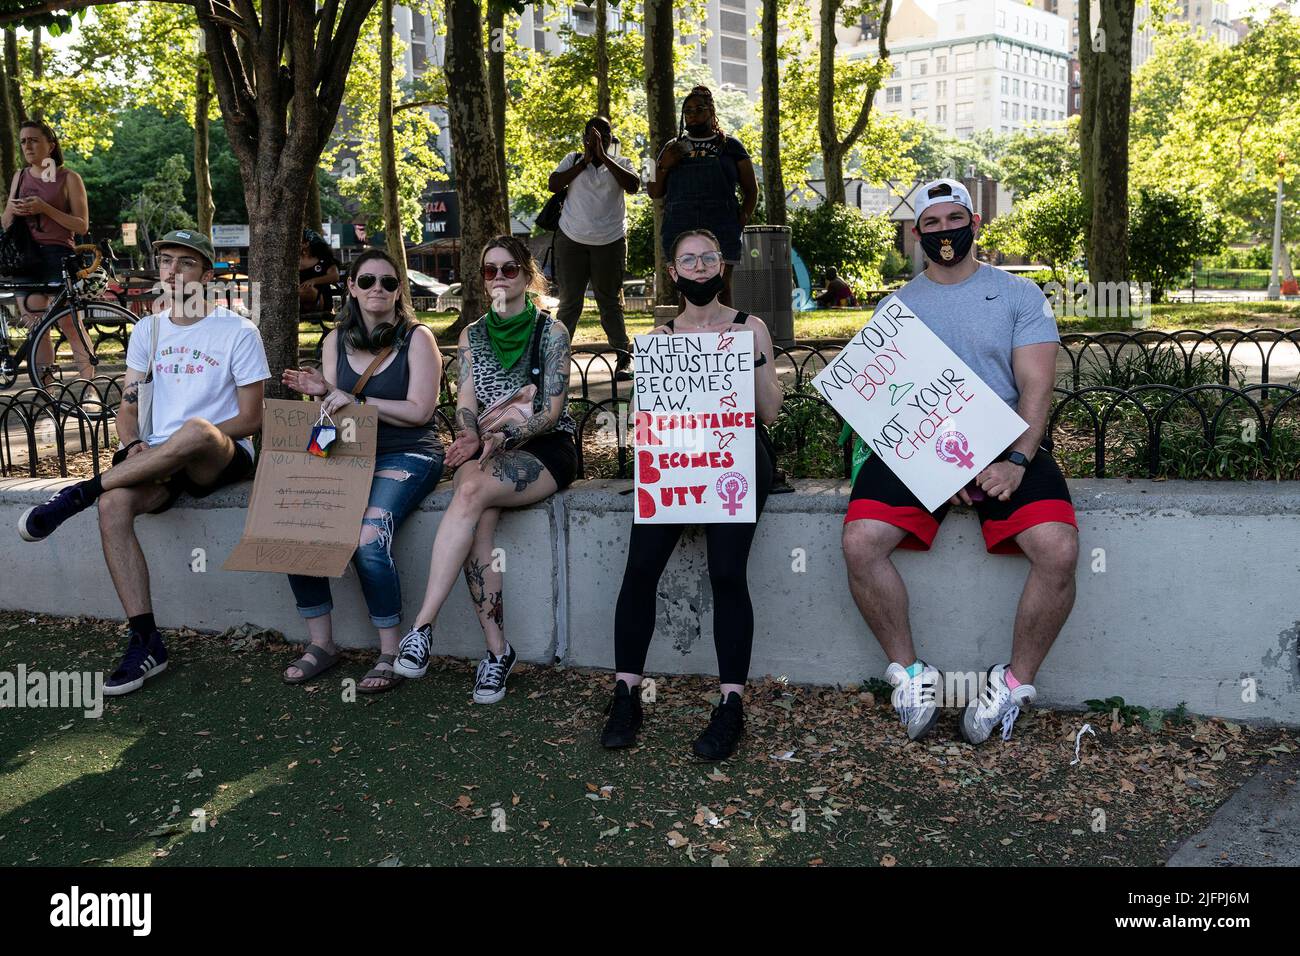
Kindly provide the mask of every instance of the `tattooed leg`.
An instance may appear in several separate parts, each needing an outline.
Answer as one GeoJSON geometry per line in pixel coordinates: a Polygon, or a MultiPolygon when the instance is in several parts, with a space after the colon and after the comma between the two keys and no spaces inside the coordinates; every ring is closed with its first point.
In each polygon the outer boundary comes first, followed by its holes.
{"type": "Polygon", "coordinates": [[[495,654],[499,655],[505,652],[502,593],[504,556],[493,554],[495,531],[500,512],[500,508],[489,508],[483,512],[476,527],[470,553],[464,565],[464,574],[488,648],[495,654]]]}
{"type": "Polygon", "coordinates": [[[524,492],[544,471],[542,463],[533,455],[522,452],[502,452],[492,458],[492,474],[501,481],[514,482],[516,492],[524,492]]]}

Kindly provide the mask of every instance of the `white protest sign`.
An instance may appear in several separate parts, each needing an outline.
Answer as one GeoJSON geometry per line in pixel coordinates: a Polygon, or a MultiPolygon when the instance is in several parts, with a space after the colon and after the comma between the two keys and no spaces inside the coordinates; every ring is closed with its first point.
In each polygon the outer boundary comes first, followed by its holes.
{"type": "Polygon", "coordinates": [[[871,320],[813,381],[813,385],[930,512],[935,510],[964,486],[1023,434],[1029,426],[936,335],[894,295],[879,303],[871,320]]]}
{"type": "Polygon", "coordinates": [[[756,521],[755,446],[756,428],[753,333],[749,331],[639,335],[635,338],[634,437],[637,523],[751,523],[756,521]]]}

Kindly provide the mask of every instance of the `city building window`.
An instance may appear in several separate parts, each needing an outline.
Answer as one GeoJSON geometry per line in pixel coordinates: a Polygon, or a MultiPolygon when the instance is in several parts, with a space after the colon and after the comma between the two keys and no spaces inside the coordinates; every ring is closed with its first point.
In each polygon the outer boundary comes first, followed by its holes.
{"type": "Polygon", "coordinates": [[[747,40],[723,35],[720,39],[720,51],[723,58],[740,61],[746,61],[748,53],[747,40]]]}
{"type": "Polygon", "coordinates": [[[742,36],[747,35],[747,22],[744,14],[721,10],[720,15],[720,28],[722,32],[742,36]]]}
{"type": "Polygon", "coordinates": [[[936,73],[944,73],[947,69],[947,56],[936,56],[936,73]]]}
{"type": "Polygon", "coordinates": [[[947,105],[940,105],[936,106],[936,121],[940,123],[945,123],[947,120],[947,105]]]}
{"type": "Polygon", "coordinates": [[[902,98],[901,91],[901,87],[895,86],[886,88],[886,103],[901,103],[902,98]]]}
{"type": "Polygon", "coordinates": [[[892,67],[892,71],[890,75],[890,79],[897,79],[902,77],[902,69],[900,63],[894,63],[892,67]]]}
{"type": "Polygon", "coordinates": [[[1009,103],[1004,100],[1001,104],[1001,117],[1005,119],[1009,117],[1009,103]]]}
{"type": "Polygon", "coordinates": [[[1012,70],[1015,72],[1021,72],[1021,56],[1018,54],[1012,56],[1012,70]]]}
{"type": "Polygon", "coordinates": [[[736,64],[723,61],[721,65],[721,75],[723,84],[731,84],[741,89],[746,89],[748,85],[747,66],[743,64],[736,64]]]}
{"type": "Polygon", "coordinates": [[[927,97],[927,84],[914,84],[911,88],[911,99],[913,102],[926,99],[927,97]]]}
{"type": "Polygon", "coordinates": [[[1009,93],[1009,87],[1010,83],[1008,77],[1004,76],[1000,80],[1001,93],[1005,95],[1009,93]]]}
{"type": "Polygon", "coordinates": [[[947,97],[947,80],[936,81],[936,99],[942,99],[947,97]]]}
{"type": "Polygon", "coordinates": [[[1021,94],[1021,81],[1018,79],[1014,79],[1012,83],[1012,91],[1013,95],[1019,97],[1021,94]]]}
{"type": "Polygon", "coordinates": [[[1019,103],[1014,103],[1012,109],[1012,119],[1018,121],[1020,118],[1021,107],[1019,103]]]}
{"type": "Polygon", "coordinates": [[[912,77],[924,77],[927,73],[928,64],[924,61],[916,61],[912,63],[912,77]]]}
{"type": "Polygon", "coordinates": [[[965,53],[957,53],[955,59],[955,67],[957,71],[969,70],[974,68],[974,53],[969,52],[965,53]]]}
{"type": "Polygon", "coordinates": [[[911,114],[912,118],[924,121],[928,121],[928,112],[926,108],[922,107],[923,108],[916,108],[912,109],[911,114]]]}
{"type": "Polygon", "coordinates": [[[972,138],[974,132],[973,127],[959,127],[956,131],[956,136],[960,139],[967,140],[972,138]]]}
{"type": "Polygon", "coordinates": [[[974,103],[970,102],[956,104],[955,109],[955,118],[957,122],[968,121],[973,120],[974,103]]]}
{"type": "Polygon", "coordinates": [[[974,82],[972,77],[962,77],[955,80],[955,93],[959,96],[969,96],[974,94],[974,82]]]}

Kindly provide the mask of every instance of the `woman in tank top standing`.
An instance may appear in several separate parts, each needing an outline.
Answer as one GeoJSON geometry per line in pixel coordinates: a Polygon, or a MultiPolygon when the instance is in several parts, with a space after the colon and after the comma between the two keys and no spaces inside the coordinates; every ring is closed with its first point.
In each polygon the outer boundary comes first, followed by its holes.
{"type": "MultiPolygon", "coordinates": [[[[42,122],[27,119],[20,126],[20,143],[24,164],[9,185],[8,199],[0,220],[8,230],[16,218],[24,218],[37,248],[37,258],[25,275],[39,282],[62,280],[63,260],[74,252],[75,235],[89,232],[88,202],[84,184],[80,176],[63,165],[63,155],[53,128],[42,122]]],[[[96,360],[89,348],[89,339],[79,317],[70,313],[58,324],[72,351],[81,379],[93,379],[96,360]]],[[[37,345],[34,359],[41,368],[42,379],[47,385],[55,380],[55,354],[48,332],[37,345]]],[[[49,296],[33,293],[25,296],[23,306],[24,320],[32,322],[40,317],[48,306],[49,296]]]]}
{"type": "MultiPolygon", "coordinates": [[[[747,579],[747,562],[757,523],[773,481],[774,454],[764,425],[776,420],[783,396],[775,371],[772,341],[763,321],[720,304],[722,253],[717,239],[705,229],[680,232],[671,249],[669,272],[686,301],[684,312],[650,334],[715,333],[730,329],[749,331],[754,334],[756,411],[760,422],[755,446],[756,522],[705,524],[708,570],[714,602],[714,636],[721,686],[721,704],[713,710],[710,723],[693,744],[693,753],[706,760],[722,760],[733,755],[743,728],[742,697],[747,679],[753,640],[754,619],[747,579]]],[[[600,742],[608,749],[633,745],[642,720],[639,687],[655,623],[659,582],[685,525],[632,523],[625,574],[616,607],[614,628],[616,683],[600,742]]]]}
{"type": "Polygon", "coordinates": [[[488,646],[476,672],[473,702],[489,705],[502,699],[517,655],[503,633],[502,572],[493,559],[495,529],[501,510],[535,503],[570,485],[577,471],[576,424],[567,411],[570,364],[569,336],[564,326],[536,307],[529,295],[543,289],[540,271],[526,245],[512,236],[499,236],[486,243],[480,264],[482,280],[493,307],[460,335],[458,350],[459,384],[457,389],[456,438],[447,452],[446,465],[455,468],[455,494],[437,530],[424,602],[402,644],[395,670],[414,679],[427,671],[434,623],[462,567],[488,646]],[[480,426],[480,415],[530,384],[538,386],[526,419],[492,429],[480,426]]]}
{"type": "MultiPolygon", "coordinates": [[[[396,529],[440,481],[445,456],[433,422],[439,392],[442,361],[433,334],[404,309],[395,261],[382,250],[367,250],[352,264],[341,322],[323,341],[322,369],[286,369],[283,384],[303,394],[322,397],[322,408],[329,415],[356,401],[375,408],[379,416],[374,477],[353,561],[371,619],[379,633],[382,654],[357,687],[361,693],[378,693],[391,689],[403,679],[392,670],[400,637],[401,599],[398,575],[391,555],[396,529]],[[373,364],[375,369],[361,389],[357,384],[373,364]]],[[[338,652],[332,633],[329,578],[288,575],[299,612],[305,619],[311,642],[303,656],[284,671],[283,680],[295,684],[309,681],[336,663],[338,652]]]]}

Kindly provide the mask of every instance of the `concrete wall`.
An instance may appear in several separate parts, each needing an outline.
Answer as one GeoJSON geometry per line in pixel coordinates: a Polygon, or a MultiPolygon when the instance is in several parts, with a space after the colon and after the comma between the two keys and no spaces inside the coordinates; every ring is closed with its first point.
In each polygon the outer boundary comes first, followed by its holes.
{"type": "MultiPolygon", "coordinates": [[[[1132,703],[1168,708],[1185,701],[1191,711],[1249,721],[1300,724],[1297,648],[1300,626],[1295,540],[1300,533],[1300,483],[1206,483],[1107,480],[1070,483],[1082,526],[1077,606],[1036,681],[1042,704],[1069,707],[1087,698],[1117,695],[1132,703]],[[1243,680],[1254,680],[1255,700],[1243,700],[1243,680]]],[[[611,668],[614,605],[623,570],[632,505],[627,481],[587,481],[541,505],[503,515],[497,539],[505,554],[506,632],[525,660],[611,668]]],[[[800,481],[796,494],[771,496],[756,538],[749,568],[756,620],[752,673],[811,683],[854,683],[882,674],[886,662],[849,596],[838,539],[848,491],[843,482],[800,481]]],[[[151,568],[156,613],[161,624],[219,630],[247,621],[305,639],[285,577],[219,570],[243,528],[248,484],[137,522],[151,568]],[[202,575],[190,571],[193,548],[206,548],[208,568],[202,575]]],[[[931,553],[899,552],[895,560],[911,592],[913,629],[921,655],[945,671],[978,670],[1008,659],[1012,622],[1027,566],[1023,558],[986,557],[974,514],[955,511],[946,521],[931,553]]],[[[1,529],[0,607],[117,618],[121,613],[99,551],[94,513],[87,511],[42,544],[27,545],[1,529]]],[[[656,636],[647,667],[650,673],[716,673],[712,641],[713,611],[701,533],[689,530],[660,583],[656,636]]],[[[396,549],[408,618],[419,606],[433,536],[451,493],[445,483],[400,530],[396,549]]],[[[477,657],[482,636],[463,586],[458,583],[435,631],[437,653],[477,657]]],[[[375,644],[354,576],[336,582],[336,638],[347,647],[375,644]]],[[[44,500],[61,481],[0,480],[0,529],[11,528],[24,508],[44,500]]]]}

